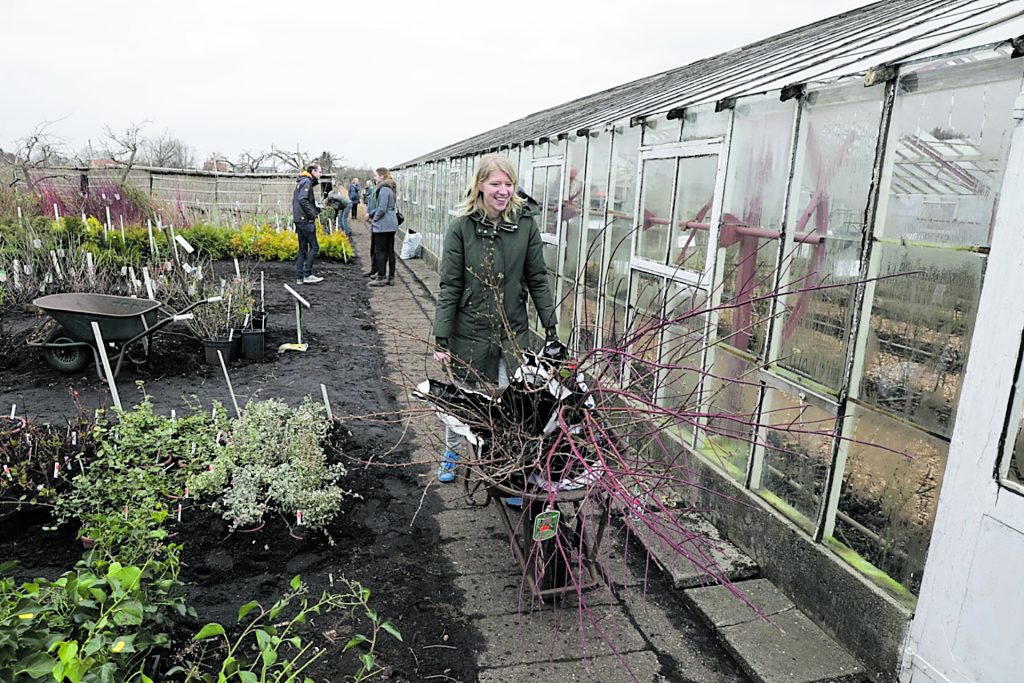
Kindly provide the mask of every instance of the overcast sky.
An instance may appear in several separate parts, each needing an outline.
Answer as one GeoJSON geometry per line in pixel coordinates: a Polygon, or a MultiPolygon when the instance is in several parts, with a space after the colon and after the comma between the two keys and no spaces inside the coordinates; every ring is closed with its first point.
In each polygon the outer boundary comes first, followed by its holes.
{"type": "Polygon", "coordinates": [[[864,0],[623,0],[582,3],[559,0],[518,0],[499,4],[459,0],[308,3],[278,0],[177,0],[169,2],[55,0],[32,2],[7,0],[0,11],[0,148],[7,150],[42,121],[56,121],[49,130],[65,138],[72,151],[101,144],[104,125],[121,130],[133,122],[148,121],[144,131],[151,136],[167,131],[193,147],[199,160],[216,151],[235,159],[240,151],[298,147],[314,155],[326,149],[356,165],[393,165],[548,107],[737,47],[868,3],[864,0]]]}

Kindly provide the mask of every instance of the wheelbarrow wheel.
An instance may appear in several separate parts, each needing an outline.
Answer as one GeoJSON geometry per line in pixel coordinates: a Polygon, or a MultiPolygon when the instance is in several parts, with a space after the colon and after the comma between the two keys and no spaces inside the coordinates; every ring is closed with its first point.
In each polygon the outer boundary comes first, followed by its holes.
{"type": "MultiPolygon", "coordinates": [[[[52,367],[63,373],[73,373],[81,371],[89,363],[90,357],[87,347],[83,346],[62,347],[58,348],[47,346],[45,350],[45,358],[52,367]]],[[[63,327],[57,327],[46,336],[45,344],[53,344],[72,343],[76,342],[63,327]]]]}

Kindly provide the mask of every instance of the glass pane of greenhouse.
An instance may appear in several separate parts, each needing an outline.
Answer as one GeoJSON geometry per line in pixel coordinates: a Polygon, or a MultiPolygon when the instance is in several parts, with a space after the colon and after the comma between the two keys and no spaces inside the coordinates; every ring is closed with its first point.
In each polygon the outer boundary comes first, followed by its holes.
{"type": "Polygon", "coordinates": [[[597,339],[597,318],[601,277],[601,265],[604,252],[605,232],[605,210],[607,205],[608,179],[610,160],[611,135],[606,133],[590,138],[587,155],[586,189],[583,204],[584,208],[583,219],[585,234],[584,253],[581,257],[585,262],[582,279],[583,293],[580,310],[577,314],[580,327],[580,349],[592,349],[597,339]]]}
{"type": "Polygon", "coordinates": [[[702,453],[738,480],[744,480],[756,424],[760,385],[758,374],[759,365],[733,352],[723,345],[714,348],[713,364],[704,381],[704,427],[699,444],[702,453]]]}
{"type": "Polygon", "coordinates": [[[718,162],[718,155],[680,158],[675,181],[675,197],[671,236],[671,264],[692,272],[701,273],[705,270],[709,229],[708,225],[714,194],[718,162]]]}
{"type": "Polygon", "coordinates": [[[644,122],[642,126],[643,131],[642,136],[642,144],[646,146],[678,142],[680,138],[681,120],[677,119],[673,120],[668,120],[666,115],[664,114],[644,122]]]}
{"type": "Polygon", "coordinates": [[[985,260],[982,254],[941,249],[883,244],[875,247],[879,264],[878,277],[897,276],[877,281],[868,326],[868,335],[860,394],[863,400],[893,413],[930,431],[949,436],[975,318],[985,260]]]}
{"type": "Polygon", "coordinates": [[[627,335],[631,342],[627,352],[630,357],[629,374],[627,391],[647,401],[653,402],[659,380],[659,364],[665,296],[665,283],[664,278],[634,270],[630,306],[630,322],[627,335]]]}
{"type": "Polygon", "coordinates": [[[813,528],[818,512],[830,459],[835,416],[805,401],[802,396],[774,388],[767,388],[762,413],[764,460],[759,493],[788,515],[792,520],[809,530],[813,528]]]}
{"type": "Polygon", "coordinates": [[[800,186],[794,186],[791,215],[795,217],[793,252],[787,256],[787,288],[808,290],[786,297],[788,313],[782,326],[779,363],[836,392],[843,378],[857,283],[860,278],[860,256],[865,230],[864,223],[876,154],[884,89],[864,87],[859,79],[855,82],[807,92],[801,123],[799,165],[796,174],[800,186]],[[844,288],[834,284],[852,283],[844,288]]]}
{"type": "Polygon", "coordinates": [[[762,355],[771,305],[770,301],[754,303],[753,298],[770,292],[775,288],[774,273],[778,252],[777,241],[782,229],[783,211],[788,181],[793,118],[795,111],[795,101],[780,102],[777,94],[747,98],[738,103],[735,112],[723,204],[722,223],[719,236],[719,256],[721,260],[721,302],[726,305],[719,316],[718,336],[736,348],[755,355],[762,355]],[[741,304],[733,308],[727,306],[735,303],[741,304]]]}
{"type": "MultiPolygon", "coordinates": [[[[543,233],[550,235],[558,235],[561,180],[561,165],[547,166],[547,177],[543,203],[541,204],[543,212],[543,233]]],[[[535,197],[540,201],[539,197],[535,197]]]]}
{"type": "Polygon", "coordinates": [[[611,183],[609,190],[611,200],[607,210],[607,218],[610,227],[607,237],[608,264],[605,279],[603,325],[603,342],[607,345],[614,345],[620,337],[624,328],[626,304],[628,293],[628,267],[634,222],[633,217],[638,156],[639,128],[617,128],[613,140],[611,183]]]}
{"type": "Polygon", "coordinates": [[[987,246],[990,240],[993,212],[1012,129],[1012,109],[1021,84],[1021,64],[996,51],[973,55],[971,60],[956,65],[950,58],[924,64],[902,73],[893,123],[894,169],[883,234],[884,238],[953,246],[987,246]]]}
{"type": "Polygon", "coordinates": [[[658,394],[659,404],[676,415],[674,422],[683,430],[688,443],[692,442],[693,429],[699,419],[703,373],[702,368],[702,358],[705,349],[704,332],[706,318],[707,296],[706,291],[681,283],[669,281],[666,302],[666,323],[663,335],[661,361],[665,368],[662,373],[658,394]]]}
{"type": "Polygon", "coordinates": [[[848,419],[853,427],[849,440],[844,445],[848,452],[833,537],[915,594],[919,588],[947,459],[948,443],[894,419],[857,405],[848,419]]]}
{"type": "Polygon", "coordinates": [[[676,168],[676,158],[644,160],[641,193],[641,206],[640,211],[643,218],[642,228],[637,235],[636,256],[660,264],[665,264],[669,235],[669,225],[672,208],[673,190],[676,168]]]}
{"type": "Polygon", "coordinates": [[[731,117],[731,111],[727,109],[720,112],[715,112],[716,106],[713,102],[686,108],[683,116],[682,141],[687,141],[722,137],[727,133],[731,117]]]}
{"type": "Polygon", "coordinates": [[[723,210],[723,224],[775,231],[781,231],[789,175],[793,119],[795,114],[796,100],[780,102],[777,92],[768,95],[741,99],[736,105],[727,174],[723,210]]]}

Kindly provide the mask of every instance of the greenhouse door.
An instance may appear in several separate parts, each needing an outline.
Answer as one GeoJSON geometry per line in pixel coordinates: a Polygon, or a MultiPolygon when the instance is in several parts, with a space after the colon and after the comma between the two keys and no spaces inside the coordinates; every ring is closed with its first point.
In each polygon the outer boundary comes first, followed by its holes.
{"type": "Polygon", "coordinates": [[[1024,279],[1024,232],[1020,228],[1020,217],[1024,211],[1024,124],[1017,118],[994,223],[991,249],[949,454],[929,553],[925,566],[922,586],[906,649],[900,681],[920,683],[1021,681],[1020,641],[1024,628],[1024,365],[1024,306],[1021,301],[1020,284],[1024,279]]]}

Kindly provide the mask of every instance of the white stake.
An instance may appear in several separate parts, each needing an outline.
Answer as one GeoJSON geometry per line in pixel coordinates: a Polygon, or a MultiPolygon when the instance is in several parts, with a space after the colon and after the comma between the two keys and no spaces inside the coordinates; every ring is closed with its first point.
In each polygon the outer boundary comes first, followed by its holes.
{"type": "Polygon", "coordinates": [[[154,284],[150,276],[148,271],[148,267],[143,267],[142,270],[144,281],[149,299],[152,300],[156,299],[154,284]]]}
{"type": "Polygon", "coordinates": [[[108,205],[105,209],[106,215],[105,234],[111,227],[111,218],[110,209],[108,205]]]}
{"type": "Polygon", "coordinates": [[[175,234],[174,228],[172,223],[169,228],[169,232],[171,239],[172,249],[173,247],[175,261],[180,261],[178,250],[178,243],[175,234]]]}
{"type": "Polygon", "coordinates": [[[260,275],[260,311],[265,311],[264,288],[264,271],[261,270],[260,275]]]}
{"type": "Polygon", "coordinates": [[[59,222],[60,220],[59,210],[56,202],[53,205],[55,220],[59,222]]]}
{"type": "Polygon", "coordinates": [[[241,413],[238,404],[230,379],[222,351],[218,348],[217,352],[221,367],[230,393],[237,417],[241,419],[241,413]]]}
{"type": "Polygon", "coordinates": [[[103,340],[99,325],[96,321],[92,321],[91,324],[97,347],[101,360],[104,371],[111,393],[115,407],[119,411],[123,410],[106,351],[105,344],[103,340]]]}
{"type": "Polygon", "coordinates": [[[236,281],[240,281],[241,277],[240,274],[240,270],[238,261],[237,257],[233,259],[236,277],[236,281]]]}
{"type": "Polygon", "coordinates": [[[153,229],[151,221],[147,220],[147,224],[149,244],[150,244],[151,254],[156,255],[156,246],[153,234],[153,229]]]}
{"type": "Polygon", "coordinates": [[[320,386],[324,403],[329,421],[333,421],[333,415],[328,395],[327,389],[325,384],[321,383],[320,386]]]}
{"type": "Polygon", "coordinates": [[[12,406],[10,416],[10,420],[14,420],[16,416],[16,408],[17,408],[16,404],[12,404],[12,406]]]}
{"type": "Polygon", "coordinates": [[[87,251],[86,254],[87,270],[88,276],[90,283],[94,283],[95,279],[95,270],[93,258],[92,253],[87,251]]]}

